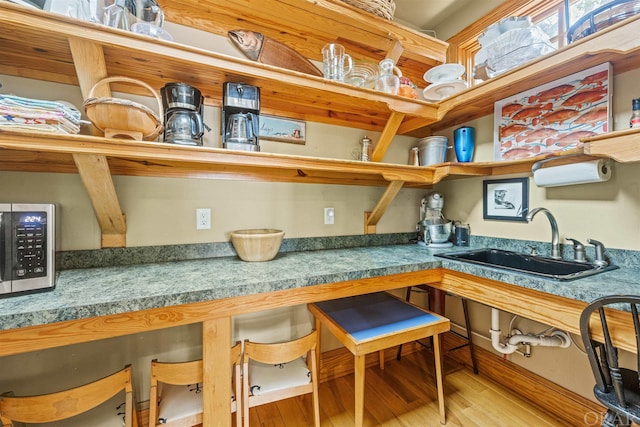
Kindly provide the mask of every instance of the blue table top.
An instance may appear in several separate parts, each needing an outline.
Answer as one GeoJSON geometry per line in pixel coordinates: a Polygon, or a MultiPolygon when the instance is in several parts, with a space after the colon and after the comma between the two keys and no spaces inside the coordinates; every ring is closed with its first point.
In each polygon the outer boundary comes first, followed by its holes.
{"type": "Polygon", "coordinates": [[[366,294],[315,303],[315,305],[353,337],[356,342],[366,340],[415,327],[422,326],[441,320],[439,316],[432,314],[392,296],[385,292],[376,292],[378,293],[366,294]]]}

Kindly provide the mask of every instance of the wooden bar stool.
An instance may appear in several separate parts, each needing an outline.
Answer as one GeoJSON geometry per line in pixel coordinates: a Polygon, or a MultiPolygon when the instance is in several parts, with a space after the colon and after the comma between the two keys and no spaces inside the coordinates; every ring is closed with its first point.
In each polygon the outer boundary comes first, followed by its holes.
{"type": "MultiPolygon", "coordinates": [[[[151,363],[151,376],[149,418],[148,427],[154,427],[168,425],[175,427],[189,427],[203,424],[203,398],[202,394],[203,368],[203,360],[184,362],[158,362],[155,358],[151,363]]],[[[242,394],[241,389],[242,381],[241,374],[242,352],[242,343],[238,342],[230,350],[231,356],[232,380],[231,413],[236,413],[236,427],[242,427],[242,394]]]]}
{"type": "Polygon", "coordinates": [[[124,369],[103,378],[84,385],[63,391],[34,396],[0,396],[0,424],[7,427],[13,426],[17,423],[38,424],[63,421],[65,426],[84,426],[91,425],[137,427],[138,423],[133,394],[132,375],[132,367],[128,364],[124,369]],[[124,396],[124,405],[115,402],[120,402],[124,396]]]}
{"type": "MultiPolygon", "coordinates": [[[[411,296],[412,288],[416,287],[428,293],[429,295],[429,305],[428,309],[440,315],[444,315],[445,309],[445,302],[446,292],[433,288],[427,285],[408,286],[407,289],[405,298],[408,303],[411,296]]],[[[476,360],[474,346],[471,335],[470,322],[469,318],[468,303],[465,298],[461,298],[465,324],[466,335],[463,335],[453,330],[449,331],[466,340],[468,342],[452,348],[447,351],[453,351],[461,348],[467,346],[469,347],[471,361],[474,374],[478,374],[477,362],[476,360]]],[[[400,345],[397,354],[397,360],[401,360],[402,345],[400,345]]],[[[416,341],[421,345],[426,346],[420,341],[416,341]]],[[[442,340],[442,335],[440,335],[438,339],[442,340]]],[[[434,339],[430,336],[430,340],[434,339]]]]}
{"type": "MultiPolygon", "coordinates": [[[[364,407],[365,359],[367,354],[375,353],[402,343],[441,334],[449,330],[449,320],[443,317],[413,305],[384,292],[374,293],[309,304],[309,310],[315,315],[317,332],[324,325],[354,356],[355,408],[355,427],[362,427],[364,420],[364,407]]],[[[437,338],[434,342],[434,356],[440,424],[446,423],[439,340],[437,338]]]]}

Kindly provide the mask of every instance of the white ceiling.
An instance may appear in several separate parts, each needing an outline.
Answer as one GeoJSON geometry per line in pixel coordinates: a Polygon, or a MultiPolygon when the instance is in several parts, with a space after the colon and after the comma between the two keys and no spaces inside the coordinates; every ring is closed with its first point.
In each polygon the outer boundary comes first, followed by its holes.
{"type": "Polygon", "coordinates": [[[415,27],[426,30],[434,29],[442,22],[453,16],[452,15],[469,4],[474,2],[474,0],[395,0],[396,7],[395,11],[394,20],[400,20],[410,24],[415,27]]]}

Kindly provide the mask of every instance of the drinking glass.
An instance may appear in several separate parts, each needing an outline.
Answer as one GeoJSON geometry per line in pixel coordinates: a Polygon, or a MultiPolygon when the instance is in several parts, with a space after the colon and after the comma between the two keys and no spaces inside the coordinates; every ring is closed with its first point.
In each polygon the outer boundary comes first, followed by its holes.
{"type": "Polygon", "coordinates": [[[323,56],[323,72],[324,78],[343,82],[345,79],[345,75],[351,71],[353,67],[353,62],[351,56],[345,53],[345,49],[341,44],[331,43],[324,46],[322,50],[323,56]]]}

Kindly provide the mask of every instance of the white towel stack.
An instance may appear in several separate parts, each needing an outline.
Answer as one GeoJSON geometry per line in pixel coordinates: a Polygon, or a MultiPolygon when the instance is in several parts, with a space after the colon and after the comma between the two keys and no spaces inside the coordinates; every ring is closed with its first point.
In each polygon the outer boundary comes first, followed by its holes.
{"type": "Polygon", "coordinates": [[[0,94],[0,128],[11,129],[19,129],[46,132],[76,134],[80,132],[81,117],[81,113],[74,105],[64,101],[51,101],[25,98],[12,95],[8,95],[0,94]]]}

